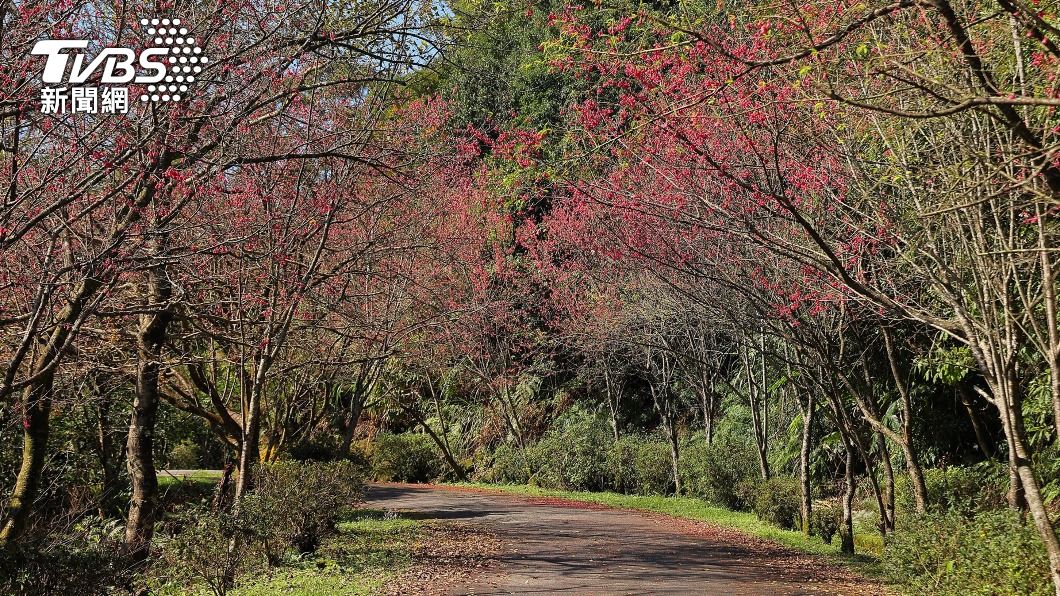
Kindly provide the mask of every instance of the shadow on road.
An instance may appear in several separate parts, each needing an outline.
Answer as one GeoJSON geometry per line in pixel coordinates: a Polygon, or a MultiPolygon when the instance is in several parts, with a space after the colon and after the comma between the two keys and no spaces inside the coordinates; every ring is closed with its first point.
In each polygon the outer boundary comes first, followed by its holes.
{"type": "Polygon", "coordinates": [[[712,536],[706,526],[625,511],[536,503],[517,496],[404,485],[372,485],[366,494],[370,506],[400,510],[417,519],[462,520],[467,518],[497,534],[507,548],[495,557],[502,572],[488,574],[472,586],[453,587],[452,594],[776,594],[780,595],[829,593],[876,594],[879,588],[855,578],[863,586],[852,588],[850,574],[805,555],[722,531],[712,536]]]}

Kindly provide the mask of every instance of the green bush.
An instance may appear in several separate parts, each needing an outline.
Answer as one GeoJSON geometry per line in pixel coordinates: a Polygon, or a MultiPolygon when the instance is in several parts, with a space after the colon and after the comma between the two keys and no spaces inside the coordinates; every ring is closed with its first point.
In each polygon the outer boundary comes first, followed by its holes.
{"type": "Polygon", "coordinates": [[[507,444],[499,446],[493,453],[492,462],[477,478],[483,481],[510,484],[533,484],[544,488],[581,491],[611,491],[628,494],[656,495],[672,492],[673,482],[669,448],[664,442],[644,437],[628,436],[614,442],[610,429],[596,421],[572,425],[561,431],[549,433],[538,442],[527,447],[525,455],[517,446],[507,444]]]}
{"type": "Polygon", "coordinates": [[[332,433],[317,432],[297,442],[288,448],[288,456],[292,459],[299,461],[330,461],[341,458],[339,437],[332,433]]]}
{"type": "Polygon", "coordinates": [[[731,509],[744,510],[751,508],[750,495],[743,495],[738,489],[742,483],[755,480],[758,468],[757,460],[752,447],[747,441],[723,435],[716,438],[713,444],[708,446],[702,441],[696,441],[685,448],[682,454],[680,465],[683,487],[688,494],[701,498],[711,503],[731,509]]]}
{"type": "Polygon", "coordinates": [[[415,482],[427,482],[438,478],[444,470],[444,464],[438,454],[436,445],[427,435],[419,433],[405,433],[401,434],[379,433],[371,446],[370,456],[372,476],[380,481],[415,482]]]}
{"type": "Polygon", "coordinates": [[[301,553],[314,552],[323,537],[332,532],[340,516],[359,502],[363,494],[363,478],[359,469],[349,461],[323,462],[304,462],[287,461],[270,464],[259,468],[252,493],[245,496],[240,506],[241,520],[261,543],[270,560],[276,562],[287,548],[294,548],[301,553]]]}
{"type": "Polygon", "coordinates": [[[489,482],[513,484],[533,484],[544,488],[583,491],[609,491],[650,495],[672,492],[673,482],[669,448],[663,441],[639,436],[625,436],[615,441],[606,421],[596,418],[576,418],[560,424],[536,443],[527,447],[525,453],[516,446],[504,443],[493,451],[491,464],[476,478],[489,482]]]}
{"type": "MultiPolygon", "coordinates": [[[[502,444],[494,450],[489,464],[476,474],[477,480],[508,484],[533,484],[544,488],[583,491],[612,491],[625,494],[659,495],[672,493],[674,488],[670,448],[665,442],[651,437],[628,435],[615,441],[606,421],[594,418],[581,418],[559,425],[524,452],[513,444],[502,444]]],[[[679,467],[685,493],[726,507],[749,509],[755,491],[743,496],[737,489],[741,482],[753,479],[757,466],[753,448],[741,440],[724,438],[709,447],[697,440],[683,446],[679,467]]]]}
{"type": "Polygon", "coordinates": [[[810,533],[820,537],[826,544],[831,544],[833,537],[837,534],[842,517],[842,510],[840,506],[834,503],[830,503],[826,505],[815,505],[810,516],[810,533]]]}
{"type": "Polygon", "coordinates": [[[262,567],[262,560],[276,566],[291,549],[301,554],[315,551],[324,537],[335,531],[337,521],[361,500],[363,493],[363,468],[350,461],[320,462],[283,461],[262,466],[256,471],[253,490],[244,496],[237,511],[215,511],[204,505],[182,509],[169,516],[161,527],[157,543],[160,556],[150,575],[153,580],[170,587],[181,587],[191,591],[204,583],[214,594],[223,595],[238,583],[239,578],[262,567]]]}
{"type": "Polygon", "coordinates": [[[494,451],[491,464],[477,478],[482,481],[501,484],[527,484],[530,479],[527,460],[521,450],[515,445],[503,444],[494,451]]]}
{"type": "MultiPolygon", "coordinates": [[[[973,515],[978,512],[996,510],[1006,506],[1007,474],[1004,466],[996,462],[984,462],[971,466],[923,470],[928,491],[928,508],[958,511],[966,515],[973,515]]],[[[898,518],[914,515],[914,501],[908,475],[904,474],[896,478],[896,503],[899,511],[898,518]]]]}
{"type": "Polygon", "coordinates": [[[547,488],[589,491],[607,490],[611,488],[611,480],[607,465],[607,454],[613,438],[605,424],[595,418],[575,417],[548,434],[529,449],[532,467],[535,471],[531,483],[547,488]]]}
{"type": "Polygon", "coordinates": [[[669,447],[661,441],[643,440],[638,443],[633,459],[635,492],[642,495],[660,495],[672,492],[673,488],[672,462],[669,447]]]}
{"type": "Polygon", "coordinates": [[[169,469],[196,469],[200,467],[201,456],[199,446],[186,438],[172,448],[167,457],[169,469]]]}
{"type": "Polygon", "coordinates": [[[795,529],[799,527],[800,515],[800,491],[797,479],[777,476],[754,484],[755,492],[752,505],[755,513],[761,520],[785,529],[795,529]]]}
{"type": "Polygon", "coordinates": [[[910,594],[932,594],[942,596],[961,596],[1011,594],[1038,596],[1052,594],[1047,556],[1035,530],[1022,522],[1018,514],[1007,509],[979,513],[970,518],[957,512],[923,515],[908,519],[887,539],[883,561],[884,570],[892,580],[910,594]]]}
{"type": "MultiPolygon", "coordinates": [[[[550,433],[534,444],[527,447],[525,455],[516,445],[504,444],[493,451],[491,463],[475,477],[481,481],[509,484],[533,484],[544,488],[581,491],[611,491],[626,494],[659,495],[672,493],[674,488],[670,448],[665,442],[653,438],[633,435],[614,440],[607,425],[594,420],[590,423],[571,425],[564,430],[550,433]]],[[[684,481],[693,483],[689,494],[703,496],[706,487],[710,487],[710,494],[727,496],[721,504],[728,504],[735,500],[732,478],[737,476],[736,470],[728,465],[733,459],[718,457],[717,464],[705,466],[700,463],[711,458],[697,457],[697,451],[686,451],[692,463],[681,466],[684,481]],[[716,470],[723,470],[728,475],[707,476],[716,470]]]]}
{"type": "Polygon", "coordinates": [[[563,447],[564,438],[554,435],[545,437],[527,449],[527,457],[531,466],[532,473],[527,483],[549,489],[573,489],[567,481],[568,455],[563,447]]]}
{"type": "Polygon", "coordinates": [[[179,533],[171,538],[158,540],[160,559],[152,574],[153,579],[171,587],[181,587],[192,593],[198,584],[205,584],[216,596],[224,596],[235,584],[239,577],[259,566],[259,557],[248,556],[248,546],[252,544],[254,532],[248,529],[258,524],[249,521],[255,514],[244,511],[239,517],[227,512],[215,512],[205,508],[185,510],[179,533]]]}
{"type": "Polygon", "coordinates": [[[360,472],[362,476],[367,478],[370,474],[371,470],[371,458],[369,452],[363,444],[353,443],[350,447],[345,460],[350,462],[356,470],[360,472]]]}
{"type": "Polygon", "coordinates": [[[637,492],[636,456],[639,450],[642,439],[634,436],[623,436],[617,441],[612,441],[605,454],[605,461],[608,489],[616,492],[625,494],[637,492]]]}
{"type": "Polygon", "coordinates": [[[5,553],[0,559],[0,593],[30,595],[118,593],[127,587],[133,576],[133,570],[125,560],[122,540],[123,528],[114,520],[103,521],[95,517],[88,517],[70,532],[34,536],[5,553]]]}

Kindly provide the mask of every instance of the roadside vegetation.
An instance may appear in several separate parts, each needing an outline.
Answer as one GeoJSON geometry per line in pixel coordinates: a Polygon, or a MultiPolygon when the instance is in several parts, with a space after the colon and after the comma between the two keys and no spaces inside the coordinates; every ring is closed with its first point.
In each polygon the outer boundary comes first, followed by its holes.
{"type": "MultiPolygon", "coordinates": [[[[661,438],[635,434],[617,442],[610,438],[607,417],[576,410],[561,417],[542,440],[527,446],[525,458],[515,448],[503,447],[491,454],[479,454],[481,464],[468,474],[477,482],[457,485],[594,503],[611,507],[655,512],[729,528],[807,553],[826,556],[873,577],[882,577],[907,593],[957,594],[973,584],[984,594],[1049,594],[1048,563],[1043,547],[1035,543],[1033,530],[1004,506],[1004,466],[990,463],[925,470],[929,499],[926,513],[918,514],[906,480],[895,482],[896,517],[904,521],[889,533],[880,533],[878,504],[871,490],[863,484],[852,502],[855,557],[845,553],[839,537],[843,514],[839,502],[842,486],[828,483],[827,474],[813,482],[819,486],[806,532],[802,530],[798,481],[794,476],[779,474],[764,482],[758,478],[752,445],[729,434],[726,423],[714,448],[705,448],[703,433],[692,433],[681,441],[683,492],[675,496],[673,479],[667,467],[668,447],[661,438]]],[[[407,482],[456,481],[440,456],[422,447],[428,439],[423,433],[390,436],[372,446],[371,469],[375,479],[407,482]]]]}
{"type": "Polygon", "coordinates": [[[403,555],[376,549],[390,530],[399,546],[413,527],[355,517],[363,480],[468,481],[600,494],[717,518],[813,550],[874,557],[898,588],[912,594],[1060,594],[1060,17],[1054,0],[644,0],[586,1],[248,0],[173,5],[204,51],[181,101],[132,101],[127,113],[43,110],[41,39],[93,39],[77,64],[103,64],[98,48],[142,47],[151,21],[98,0],[34,0],[0,5],[0,593],[94,591],[282,589],[283,582],[366,582],[403,564],[403,555]],[[166,469],[222,469],[209,483],[164,481],[166,469]]]}
{"type": "Polygon", "coordinates": [[[114,525],[81,523],[64,536],[65,542],[38,545],[38,550],[4,562],[4,593],[94,594],[120,592],[141,584],[157,594],[379,594],[387,583],[412,563],[413,548],[422,535],[422,523],[387,512],[357,507],[362,493],[362,471],[347,463],[330,464],[289,462],[263,467],[258,491],[234,513],[223,509],[226,488],[218,484],[219,475],[202,473],[163,482],[161,503],[166,512],[160,521],[155,555],[145,566],[129,567],[119,551],[108,546],[119,539],[114,525]]]}

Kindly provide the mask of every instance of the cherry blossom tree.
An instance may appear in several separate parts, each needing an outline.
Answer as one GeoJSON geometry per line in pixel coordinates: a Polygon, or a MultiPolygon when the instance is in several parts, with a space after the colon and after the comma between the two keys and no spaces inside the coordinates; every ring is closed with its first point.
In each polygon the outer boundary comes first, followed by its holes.
{"type": "MultiPolygon", "coordinates": [[[[76,343],[84,326],[130,274],[142,275],[138,381],[128,448],[133,493],[127,537],[133,551],[143,553],[150,538],[157,488],[150,456],[162,348],[173,313],[173,301],[185,288],[172,288],[167,262],[204,247],[181,243],[204,205],[224,201],[230,182],[273,164],[289,173],[301,168],[303,188],[309,173],[322,171],[308,162],[323,158],[358,163],[365,135],[340,136],[342,130],[364,131],[385,101],[387,85],[422,57],[415,44],[426,39],[421,5],[385,0],[348,15],[318,2],[276,5],[173,6],[207,51],[194,93],[179,102],[134,104],[127,114],[43,114],[37,105],[38,59],[29,54],[29,45],[40,37],[95,39],[100,44],[142,48],[149,42],[139,15],[89,2],[30,5],[4,14],[5,108],[6,197],[0,216],[0,248],[5,254],[4,284],[21,286],[4,301],[3,329],[12,335],[0,395],[20,393],[25,422],[23,465],[12,492],[1,535],[7,545],[23,532],[39,486],[47,446],[50,404],[56,370],[76,343]],[[366,98],[368,85],[379,87],[366,98]]],[[[284,336],[295,311],[290,301],[279,304],[267,339],[284,336]]],[[[325,210],[314,230],[327,236],[332,224],[325,210]]],[[[275,358],[275,340],[258,363],[275,358]]],[[[256,440],[247,436],[245,452],[253,455],[256,440]]],[[[130,95],[136,99],[142,90],[133,85],[130,95]]]]}

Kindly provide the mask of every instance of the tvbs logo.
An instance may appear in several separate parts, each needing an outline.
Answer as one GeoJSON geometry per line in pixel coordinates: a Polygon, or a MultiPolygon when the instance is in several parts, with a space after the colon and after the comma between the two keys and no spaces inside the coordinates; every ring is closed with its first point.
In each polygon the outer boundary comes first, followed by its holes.
{"type": "Polygon", "coordinates": [[[90,40],[43,40],[36,43],[30,53],[47,57],[41,79],[46,86],[41,89],[41,112],[46,113],[127,113],[129,108],[128,84],[144,85],[146,91],[139,96],[140,102],[161,102],[180,101],[208,61],[186,27],[182,27],[180,19],[141,19],[142,30],[153,44],[138,52],[126,47],[106,47],[89,62],[85,53],[90,40]],[[99,85],[85,85],[97,72],[99,85]]]}

